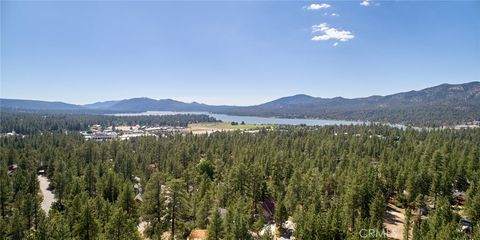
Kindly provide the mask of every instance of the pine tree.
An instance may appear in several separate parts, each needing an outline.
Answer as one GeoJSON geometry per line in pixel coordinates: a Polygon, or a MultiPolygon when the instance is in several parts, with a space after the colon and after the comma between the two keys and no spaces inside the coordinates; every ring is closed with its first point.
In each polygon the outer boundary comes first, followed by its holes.
{"type": "Polygon", "coordinates": [[[187,198],[187,194],[185,190],[185,182],[181,179],[172,179],[167,182],[168,191],[166,191],[167,205],[167,219],[170,223],[171,237],[173,237],[180,233],[180,236],[184,235],[186,230],[185,221],[189,211],[189,207],[187,198]]]}
{"type": "Polygon", "coordinates": [[[96,219],[95,219],[90,206],[90,204],[87,200],[87,203],[83,205],[81,212],[79,220],[78,218],[78,223],[74,226],[74,230],[76,235],[79,239],[83,240],[87,240],[96,239],[98,232],[98,224],[96,219]]]}
{"type": "Polygon", "coordinates": [[[46,215],[43,211],[40,211],[39,214],[39,219],[37,229],[35,232],[35,239],[38,240],[45,240],[49,239],[48,226],[48,221],[46,215]]]}
{"type": "Polygon", "coordinates": [[[437,203],[438,194],[439,194],[442,188],[441,170],[440,169],[443,163],[443,157],[442,153],[438,150],[433,154],[430,164],[430,172],[432,179],[432,181],[430,189],[431,195],[435,196],[434,197],[434,208],[436,207],[437,203]]]}
{"type": "Polygon", "coordinates": [[[371,202],[369,207],[370,211],[370,227],[373,228],[381,230],[383,228],[382,225],[383,216],[385,212],[386,208],[386,201],[384,195],[380,192],[376,192],[371,202]]]}
{"type": "Polygon", "coordinates": [[[203,229],[206,227],[208,218],[207,219],[208,215],[209,208],[208,210],[210,200],[208,199],[208,195],[205,195],[197,205],[196,209],[195,218],[195,224],[197,228],[199,228],[203,229]]]}
{"type": "Polygon", "coordinates": [[[166,194],[164,190],[165,182],[162,175],[159,173],[154,173],[147,182],[145,190],[144,199],[142,206],[143,219],[149,223],[149,227],[146,232],[149,237],[151,237],[154,235],[160,238],[162,233],[165,228],[165,224],[164,218],[166,214],[165,208],[166,206],[165,199],[166,201],[166,194]]]}
{"type": "Polygon", "coordinates": [[[133,190],[132,183],[127,180],[123,185],[122,191],[119,196],[116,202],[116,203],[122,210],[126,212],[128,217],[134,219],[137,217],[137,212],[134,193],[133,190]]]}
{"type": "Polygon", "coordinates": [[[7,166],[1,162],[0,165],[0,214],[2,218],[6,217],[7,212],[8,210],[8,206],[11,200],[12,190],[13,190],[11,185],[10,178],[7,173],[7,166]]]}
{"type": "Polygon", "coordinates": [[[48,234],[51,239],[71,239],[73,238],[73,234],[70,230],[70,226],[68,226],[67,219],[60,213],[54,209],[54,210],[49,213],[47,230],[48,234]]]}
{"type": "Polygon", "coordinates": [[[135,223],[135,219],[132,219],[126,211],[120,208],[115,207],[113,213],[106,227],[106,231],[105,238],[115,240],[132,239],[130,240],[140,239],[135,223]]]}
{"type": "Polygon", "coordinates": [[[234,204],[233,204],[227,209],[227,214],[224,221],[225,231],[225,239],[230,240],[244,240],[251,239],[251,236],[249,232],[248,213],[248,208],[247,203],[242,197],[238,197],[234,204]]]}
{"type": "Polygon", "coordinates": [[[480,191],[478,191],[479,187],[472,185],[468,191],[467,194],[466,204],[465,208],[466,212],[470,218],[474,223],[480,223],[480,191]]]}
{"type": "Polygon", "coordinates": [[[96,179],[93,164],[90,162],[85,170],[85,183],[86,191],[90,194],[88,195],[93,196],[94,193],[96,189],[95,190],[96,179]]]}
{"type": "Polygon", "coordinates": [[[303,192],[302,185],[302,181],[301,174],[299,170],[295,171],[290,179],[286,192],[285,201],[285,205],[288,210],[288,212],[292,213],[295,209],[299,201],[300,202],[301,201],[303,192]]]}
{"type": "Polygon", "coordinates": [[[215,203],[210,212],[210,218],[207,230],[208,230],[208,240],[218,240],[223,239],[223,228],[222,221],[219,209],[218,203],[215,203]]]}
{"type": "Polygon", "coordinates": [[[288,221],[288,214],[285,206],[282,200],[280,200],[276,203],[274,215],[275,222],[278,227],[282,227],[282,225],[287,219],[288,221]]]}
{"type": "Polygon", "coordinates": [[[408,206],[405,210],[404,230],[403,234],[404,238],[404,240],[409,240],[410,238],[411,220],[411,210],[408,206]]]}

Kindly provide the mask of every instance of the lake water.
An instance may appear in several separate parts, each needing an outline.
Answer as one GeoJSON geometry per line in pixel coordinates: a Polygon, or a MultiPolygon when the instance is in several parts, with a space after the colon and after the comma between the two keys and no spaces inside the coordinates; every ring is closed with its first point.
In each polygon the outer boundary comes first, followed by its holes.
{"type": "Polygon", "coordinates": [[[237,122],[239,123],[243,121],[248,124],[270,124],[293,125],[297,125],[304,124],[310,126],[340,125],[357,125],[364,124],[367,122],[355,121],[336,120],[314,119],[288,118],[261,117],[249,116],[241,116],[221,114],[217,114],[205,112],[184,112],[162,111],[146,111],[148,112],[134,113],[126,113],[112,114],[118,116],[130,116],[153,115],[163,115],[186,114],[204,114],[225,122],[237,122]]]}

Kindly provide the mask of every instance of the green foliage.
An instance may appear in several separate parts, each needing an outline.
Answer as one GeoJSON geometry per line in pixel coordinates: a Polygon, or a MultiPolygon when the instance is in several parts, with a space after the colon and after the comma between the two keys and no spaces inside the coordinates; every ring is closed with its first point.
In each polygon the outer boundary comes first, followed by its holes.
{"type": "Polygon", "coordinates": [[[150,178],[146,186],[144,197],[144,201],[142,205],[142,212],[143,220],[149,222],[149,227],[147,230],[147,236],[161,236],[162,232],[166,229],[166,224],[164,220],[166,213],[165,206],[166,194],[164,188],[165,181],[163,177],[160,173],[154,173],[150,178]]]}
{"type": "Polygon", "coordinates": [[[82,209],[74,227],[74,232],[76,236],[80,239],[85,240],[96,239],[98,234],[99,228],[97,220],[95,218],[91,208],[88,202],[86,203],[88,204],[83,205],[82,209]]]}
{"type": "Polygon", "coordinates": [[[223,239],[224,235],[222,221],[221,216],[219,210],[219,206],[216,202],[212,208],[210,212],[209,222],[208,227],[208,240],[218,240],[223,239]]]}
{"type": "Polygon", "coordinates": [[[247,240],[252,238],[249,232],[249,224],[248,207],[245,201],[241,197],[237,197],[233,204],[227,209],[227,213],[224,220],[225,239],[230,240],[247,240]]]}
{"type": "Polygon", "coordinates": [[[211,179],[213,179],[215,169],[214,171],[214,168],[213,163],[209,160],[202,159],[198,165],[197,166],[199,171],[201,175],[204,174],[205,174],[211,179]]]}
{"type": "Polygon", "coordinates": [[[117,240],[128,239],[134,240],[137,239],[141,239],[137,231],[135,218],[129,216],[128,212],[120,208],[115,208],[111,217],[106,227],[105,239],[117,240]]]}
{"type": "Polygon", "coordinates": [[[181,179],[172,179],[167,182],[166,196],[167,222],[170,222],[171,237],[179,235],[180,236],[184,236],[188,234],[185,219],[188,219],[189,204],[187,199],[186,186],[185,182],[181,179]]]}
{"type": "Polygon", "coordinates": [[[126,214],[129,218],[136,219],[137,217],[137,206],[134,199],[135,198],[133,189],[132,185],[133,185],[130,181],[126,181],[123,185],[123,188],[117,201],[116,202],[116,203],[120,209],[121,208],[126,214]]]}

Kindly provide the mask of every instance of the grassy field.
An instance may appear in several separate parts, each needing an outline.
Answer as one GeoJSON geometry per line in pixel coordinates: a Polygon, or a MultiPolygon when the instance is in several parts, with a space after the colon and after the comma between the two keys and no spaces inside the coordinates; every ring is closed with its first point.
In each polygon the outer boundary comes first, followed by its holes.
{"type": "Polygon", "coordinates": [[[192,133],[196,134],[211,133],[217,131],[224,131],[245,130],[253,130],[260,129],[266,127],[271,127],[271,125],[246,124],[242,125],[231,125],[231,123],[227,122],[210,122],[208,123],[201,123],[189,124],[187,128],[185,130],[189,132],[191,131],[192,133]]]}

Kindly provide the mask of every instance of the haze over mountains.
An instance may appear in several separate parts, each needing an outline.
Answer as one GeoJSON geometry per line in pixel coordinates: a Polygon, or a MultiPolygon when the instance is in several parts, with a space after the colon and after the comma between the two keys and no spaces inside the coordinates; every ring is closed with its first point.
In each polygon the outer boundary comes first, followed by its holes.
{"type": "Polygon", "coordinates": [[[136,98],[114,101],[99,102],[83,105],[77,105],[59,102],[50,102],[31,100],[1,99],[0,104],[3,111],[46,111],[84,113],[140,112],[149,111],[193,111],[219,113],[235,115],[300,118],[312,118],[377,121],[384,122],[423,125],[439,125],[461,123],[480,119],[480,82],[471,82],[463,84],[444,84],[416,91],[412,91],[383,96],[376,96],[348,99],[340,97],[332,98],[326,98],[314,97],[302,94],[282,98],[269,102],[257,105],[244,107],[208,105],[195,102],[187,103],[170,99],[162,99],[158,100],[147,98],[136,98]]]}

